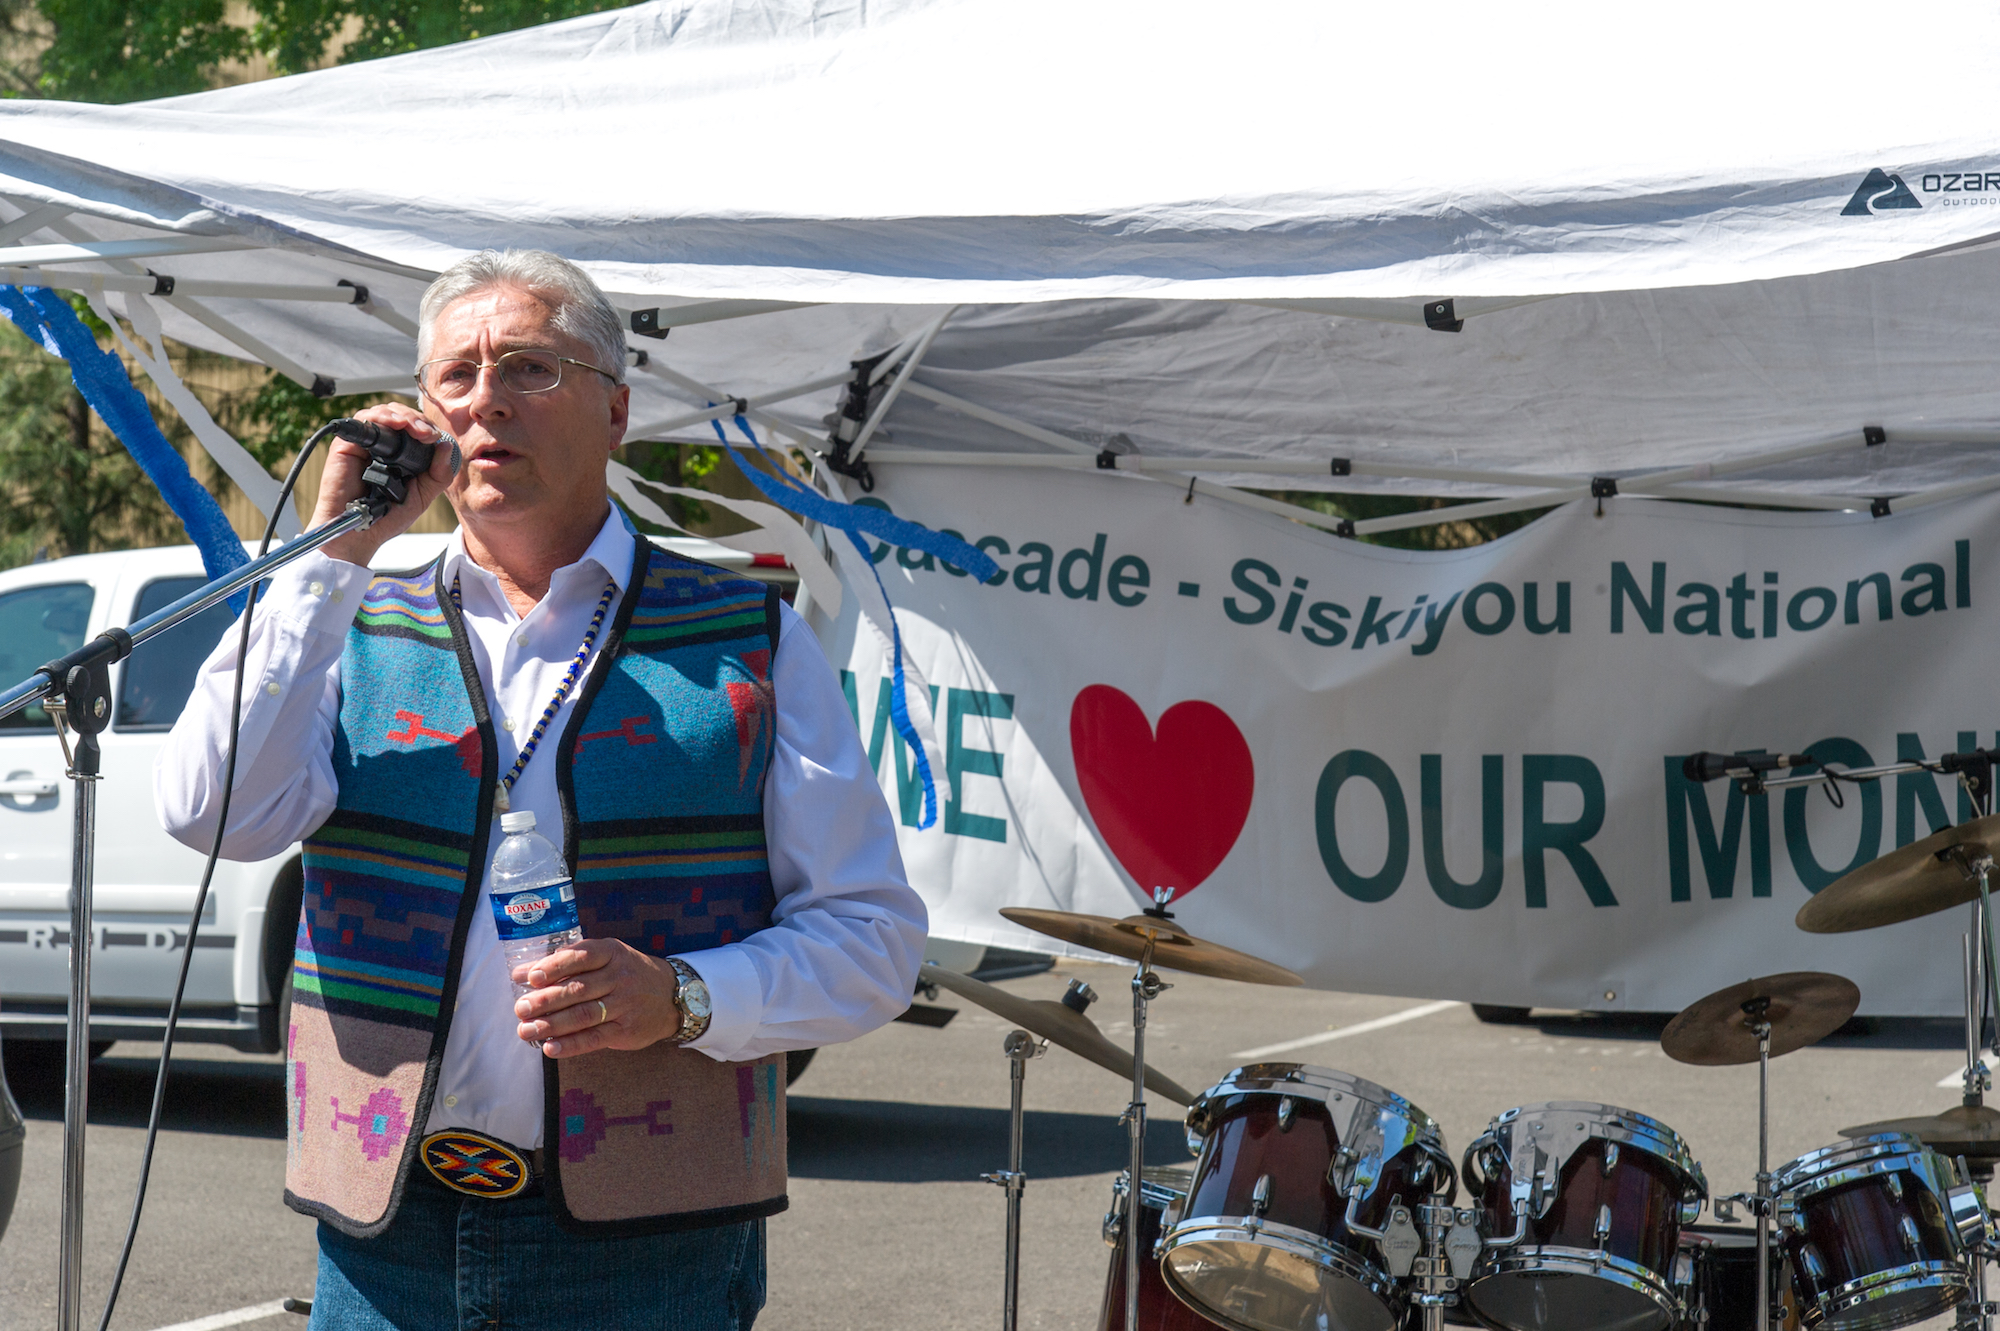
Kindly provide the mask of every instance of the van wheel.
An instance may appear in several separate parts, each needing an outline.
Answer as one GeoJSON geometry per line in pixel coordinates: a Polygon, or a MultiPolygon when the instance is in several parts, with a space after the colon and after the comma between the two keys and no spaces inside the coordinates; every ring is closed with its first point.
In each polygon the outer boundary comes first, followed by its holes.
{"type": "Polygon", "coordinates": [[[1471,1004],[1473,1013],[1481,1022],[1489,1024],[1523,1024],[1529,1019],[1531,1009],[1523,1007],[1477,1004],[1471,1004]]]}
{"type": "Polygon", "coordinates": [[[786,1051],[786,1082],[787,1088],[802,1075],[817,1053],[816,1047],[786,1051]]]}

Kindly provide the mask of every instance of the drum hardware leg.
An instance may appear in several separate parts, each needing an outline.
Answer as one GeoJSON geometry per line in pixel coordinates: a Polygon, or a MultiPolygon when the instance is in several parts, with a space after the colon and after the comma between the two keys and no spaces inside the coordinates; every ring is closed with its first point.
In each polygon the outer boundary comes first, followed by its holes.
{"type": "Polygon", "coordinates": [[[1759,1055],[1759,1101],[1758,1166],[1754,1207],[1757,1218],[1757,1331],[1770,1331],[1772,1319],[1772,1292],[1770,1252],[1772,1201],[1768,1151],[1768,1075],[1771,1025],[1768,1019],[1769,997],[1757,997],[1743,1004],[1747,1026],[1757,1036],[1759,1055]]]}
{"type": "MultiPolygon", "coordinates": [[[[1009,1157],[1007,1170],[981,1175],[983,1179],[1005,1188],[1007,1196],[1004,1267],[1003,1331],[1016,1331],[1018,1313],[1019,1262],[1022,1198],[1027,1177],[1022,1170],[1025,1062],[1043,1053],[1047,1044],[1018,1028],[1006,1035],[1002,1051],[1010,1061],[1009,1157]]],[[[1136,1227],[1127,1229],[1128,1234],[1136,1234],[1136,1227]]],[[[1127,1247],[1137,1246],[1134,1238],[1127,1247]]]]}
{"type": "MultiPolygon", "coordinates": [[[[1132,1098],[1124,1118],[1129,1138],[1129,1165],[1131,1185],[1127,1196],[1125,1298],[1125,1327],[1132,1331],[1138,1327],[1139,1241],[1146,1113],[1144,1040],[1148,1003],[1169,987],[1150,968],[1157,937],[1149,933],[1131,983],[1133,1011],[1133,1077],[1132,1098]]],[[[1155,896],[1161,910],[1172,899],[1171,889],[1157,889],[1155,896]]]]}
{"type": "Polygon", "coordinates": [[[1975,937],[1981,934],[1981,906],[1976,900],[1971,906],[1972,931],[1962,936],[1963,952],[1966,1056],[1962,1102],[1966,1107],[1977,1107],[1983,1103],[1983,1093],[1991,1088],[1990,1072],[1981,1057],[1981,989],[1983,984],[1980,948],[1975,945],[1975,937]]]}

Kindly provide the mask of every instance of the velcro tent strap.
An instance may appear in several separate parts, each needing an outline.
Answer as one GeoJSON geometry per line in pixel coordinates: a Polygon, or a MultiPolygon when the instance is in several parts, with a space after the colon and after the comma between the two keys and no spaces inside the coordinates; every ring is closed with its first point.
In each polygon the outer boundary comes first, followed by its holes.
{"type": "MultiPolygon", "coordinates": [[[[0,309],[31,339],[68,363],[77,389],[156,486],[201,553],[209,578],[219,577],[248,562],[243,546],[214,497],[194,479],[185,460],[161,432],[146,402],[131,381],[119,356],[102,350],[65,299],[50,288],[0,286],[0,309]]],[[[240,611],[243,596],[239,593],[230,603],[240,611]]]]}

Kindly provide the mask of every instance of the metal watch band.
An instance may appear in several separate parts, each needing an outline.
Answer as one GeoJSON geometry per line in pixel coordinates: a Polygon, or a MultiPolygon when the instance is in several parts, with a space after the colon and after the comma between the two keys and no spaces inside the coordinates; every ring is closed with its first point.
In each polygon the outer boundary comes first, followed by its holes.
{"type": "Polygon", "coordinates": [[[677,979],[675,1003],[682,1017],[682,1027],[672,1039],[676,1044],[686,1044],[700,1037],[709,1027],[712,1013],[705,1013],[698,1015],[690,1011],[681,995],[684,988],[691,983],[700,984],[705,992],[707,987],[700,975],[684,962],[677,958],[667,958],[668,964],[675,972],[677,979]]]}

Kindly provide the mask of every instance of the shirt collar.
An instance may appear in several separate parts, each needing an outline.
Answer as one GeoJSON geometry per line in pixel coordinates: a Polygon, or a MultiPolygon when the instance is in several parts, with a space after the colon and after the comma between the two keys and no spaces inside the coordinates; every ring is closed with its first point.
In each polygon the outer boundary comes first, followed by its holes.
{"type": "MultiPolygon", "coordinates": [[[[551,580],[551,590],[575,576],[569,571],[595,564],[597,569],[590,579],[592,592],[602,588],[597,576],[607,576],[614,581],[621,596],[628,586],[636,551],[637,536],[619,506],[612,504],[605,520],[592,542],[577,562],[556,571],[551,580]]],[[[471,581],[484,581],[498,594],[498,580],[491,572],[481,567],[466,554],[462,527],[454,529],[446,546],[443,573],[446,587],[456,577],[471,581]]]]}

